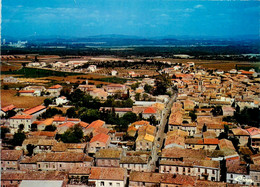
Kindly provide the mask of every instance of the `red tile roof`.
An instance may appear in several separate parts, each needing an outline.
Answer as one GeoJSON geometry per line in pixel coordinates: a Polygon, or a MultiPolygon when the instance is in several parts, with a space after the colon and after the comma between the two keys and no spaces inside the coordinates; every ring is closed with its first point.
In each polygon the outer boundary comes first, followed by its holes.
{"type": "Polygon", "coordinates": [[[34,93],[36,91],[32,90],[20,90],[19,93],[34,93]]]}
{"type": "Polygon", "coordinates": [[[23,113],[30,115],[31,115],[42,110],[46,108],[45,106],[41,105],[28,109],[24,110],[23,113]]]}
{"type": "Polygon", "coordinates": [[[10,118],[11,119],[30,119],[34,116],[30,115],[17,115],[10,118]]]}
{"type": "Polygon", "coordinates": [[[18,161],[23,154],[23,151],[21,150],[1,150],[1,160],[4,161],[18,161]]]}
{"type": "Polygon", "coordinates": [[[57,121],[62,122],[66,120],[66,117],[58,116],[54,116],[54,121],[57,121]]]}
{"type": "Polygon", "coordinates": [[[206,138],[208,139],[204,139],[204,144],[216,145],[219,144],[219,140],[216,138],[206,138]]]}
{"type": "Polygon", "coordinates": [[[146,114],[155,114],[156,113],[156,109],[152,107],[149,107],[145,109],[143,113],[146,114]]]}
{"type": "Polygon", "coordinates": [[[91,169],[91,173],[89,177],[89,179],[104,180],[112,180],[123,181],[125,179],[126,175],[126,170],[125,168],[121,168],[103,167],[92,167],[91,169]]]}
{"type": "Polygon", "coordinates": [[[60,124],[58,127],[58,128],[66,126],[70,128],[74,126],[76,124],[71,122],[65,122],[67,123],[60,124]]]}
{"type": "Polygon", "coordinates": [[[9,105],[0,109],[3,110],[1,111],[8,112],[6,111],[12,110],[16,108],[14,105],[9,105]]]}
{"type": "Polygon", "coordinates": [[[90,128],[97,128],[103,126],[105,123],[105,121],[99,120],[95,120],[97,121],[93,121],[87,128],[87,129],[90,128]]]}
{"type": "Polygon", "coordinates": [[[248,133],[252,136],[259,134],[260,134],[260,129],[255,127],[251,127],[253,128],[246,129],[248,133]]]}
{"type": "Polygon", "coordinates": [[[90,143],[97,141],[105,143],[107,143],[110,137],[111,136],[102,133],[100,134],[99,134],[93,137],[90,141],[90,143]]]}
{"type": "Polygon", "coordinates": [[[57,89],[62,88],[62,86],[58,84],[59,85],[55,85],[49,88],[50,89],[57,89]]]}

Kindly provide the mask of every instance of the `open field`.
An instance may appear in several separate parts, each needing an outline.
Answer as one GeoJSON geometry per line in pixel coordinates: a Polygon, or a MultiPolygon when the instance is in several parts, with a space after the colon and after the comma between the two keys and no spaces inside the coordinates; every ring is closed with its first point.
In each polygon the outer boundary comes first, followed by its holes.
{"type": "Polygon", "coordinates": [[[12,104],[19,108],[26,108],[33,107],[39,105],[43,103],[44,99],[46,99],[46,97],[38,97],[20,96],[15,96],[16,92],[16,90],[1,90],[1,106],[5,107],[6,106],[12,104]]]}
{"type": "Polygon", "coordinates": [[[194,62],[197,66],[199,65],[205,68],[209,68],[220,69],[226,71],[228,71],[232,69],[235,69],[237,64],[239,65],[242,64],[248,64],[248,66],[260,66],[259,62],[255,62],[239,61],[234,61],[216,60],[209,60],[191,59],[177,59],[163,58],[157,60],[168,61],[175,63],[179,63],[194,62]]]}

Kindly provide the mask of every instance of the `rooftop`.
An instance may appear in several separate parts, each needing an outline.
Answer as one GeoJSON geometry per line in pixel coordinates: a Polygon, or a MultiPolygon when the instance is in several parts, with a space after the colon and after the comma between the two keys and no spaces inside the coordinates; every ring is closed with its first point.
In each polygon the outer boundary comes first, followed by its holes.
{"type": "Polygon", "coordinates": [[[22,112],[28,115],[31,115],[42,110],[46,108],[45,106],[41,105],[28,109],[27,109],[22,112]]]}
{"type": "Polygon", "coordinates": [[[1,160],[6,161],[18,161],[21,157],[23,155],[23,151],[21,150],[1,150],[1,160]]]}
{"type": "Polygon", "coordinates": [[[91,179],[98,180],[114,180],[123,181],[125,179],[126,175],[126,169],[122,168],[103,167],[92,167],[91,169],[91,173],[89,177],[90,181],[91,179]]]}

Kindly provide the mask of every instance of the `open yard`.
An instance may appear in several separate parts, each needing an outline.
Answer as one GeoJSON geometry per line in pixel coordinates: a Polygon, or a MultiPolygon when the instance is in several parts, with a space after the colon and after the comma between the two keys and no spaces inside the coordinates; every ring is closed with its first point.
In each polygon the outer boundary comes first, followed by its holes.
{"type": "Polygon", "coordinates": [[[39,105],[43,103],[44,99],[46,99],[46,97],[39,97],[15,96],[16,92],[16,90],[1,90],[1,106],[4,107],[8,105],[13,104],[17,107],[20,108],[26,108],[33,107],[39,105]]]}

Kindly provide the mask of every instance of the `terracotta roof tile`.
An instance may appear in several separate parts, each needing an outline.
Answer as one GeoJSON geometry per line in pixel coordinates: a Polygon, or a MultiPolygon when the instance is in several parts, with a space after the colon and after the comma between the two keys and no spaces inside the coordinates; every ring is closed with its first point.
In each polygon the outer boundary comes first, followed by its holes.
{"type": "Polygon", "coordinates": [[[17,115],[10,118],[11,119],[32,119],[33,116],[31,115],[17,115]]]}
{"type": "Polygon", "coordinates": [[[119,180],[123,181],[125,179],[126,175],[126,169],[122,168],[103,167],[92,167],[91,169],[91,173],[89,177],[90,181],[91,179],[96,180],[119,180]]]}
{"type": "Polygon", "coordinates": [[[97,141],[105,143],[107,143],[110,137],[111,136],[102,133],[100,134],[99,134],[93,137],[90,141],[90,143],[97,141]]]}
{"type": "Polygon", "coordinates": [[[145,114],[155,114],[157,112],[155,108],[153,107],[148,107],[142,112],[145,114]]]}
{"type": "Polygon", "coordinates": [[[41,105],[28,109],[27,109],[22,112],[29,115],[31,115],[46,108],[45,106],[41,105]]]}
{"type": "Polygon", "coordinates": [[[14,161],[18,161],[21,157],[23,155],[23,151],[21,150],[1,150],[1,160],[6,161],[10,161],[8,160],[14,161]]]}
{"type": "Polygon", "coordinates": [[[11,104],[12,105],[9,105],[0,109],[5,112],[6,112],[10,110],[12,110],[16,108],[15,106],[11,104]]]}

